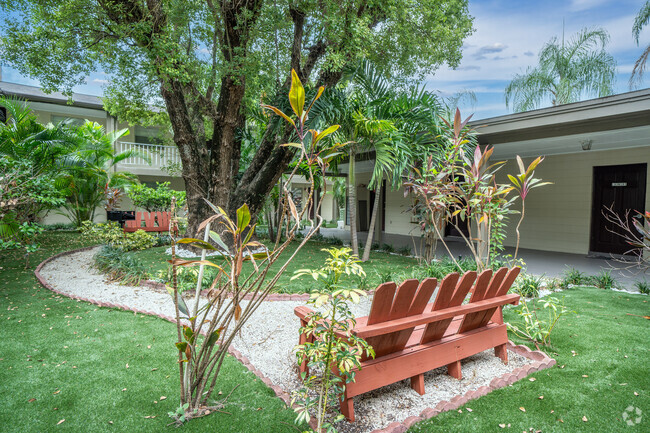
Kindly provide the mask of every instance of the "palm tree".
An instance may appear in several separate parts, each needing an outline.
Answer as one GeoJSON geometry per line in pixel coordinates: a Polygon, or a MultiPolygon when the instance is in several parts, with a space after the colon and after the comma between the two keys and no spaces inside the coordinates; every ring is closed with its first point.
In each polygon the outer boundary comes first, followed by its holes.
{"type": "Polygon", "coordinates": [[[389,180],[393,189],[401,186],[402,176],[409,167],[415,151],[429,136],[426,132],[435,122],[439,106],[437,98],[419,86],[412,86],[403,92],[397,92],[370,62],[364,62],[352,73],[351,84],[347,89],[331,92],[328,102],[332,108],[328,114],[341,126],[338,132],[343,140],[350,140],[349,150],[349,208],[351,239],[353,253],[358,255],[358,241],[356,227],[356,155],[361,152],[374,152],[374,165],[368,188],[374,190],[376,199],[373,205],[364,252],[362,260],[367,262],[373,240],[383,180],[389,180]]]}
{"type": "Polygon", "coordinates": [[[67,200],[65,206],[68,218],[76,225],[80,226],[82,222],[94,219],[96,208],[100,206],[106,198],[106,191],[114,189],[126,189],[131,185],[138,182],[137,176],[127,172],[115,172],[115,166],[123,160],[133,157],[139,157],[148,161],[149,157],[135,150],[129,150],[116,154],[113,145],[115,141],[128,133],[128,129],[105,133],[104,128],[95,122],[87,121],[82,126],[72,129],[77,140],[76,148],[60,159],[59,163],[65,174],[60,183],[65,189],[67,193],[67,200]]]}
{"type": "MultiPolygon", "coordinates": [[[[645,66],[649,56],[650,56],[650,44],[648,44],[644,51],[635,63],[629,83],[630,88],[637,88],[640,84],[645,70],[645,66]]],[[[650,23],[650,1],[646,1],[640,10],[635,20],[632,30],[633,35],[638,47],[639,44],[639,37],[642,30],[649,21],[650,23]]]]}
{"type": "Polygon", "coordinates": [[[540,53],[538,66],[528,69],[525,74],[517,74],[505,89],[506,106],[512,105],[515,112],[525,111],[537,108],[544,102],[549,100],[553,106],[579,101],[583,95],[600,97],[612,94],[616,63],[613,57],[604,50],[609,40],[609,34],[603,29],[583,29],[567,42],[559,40],[555,37],[545,44],[540,53]]]}

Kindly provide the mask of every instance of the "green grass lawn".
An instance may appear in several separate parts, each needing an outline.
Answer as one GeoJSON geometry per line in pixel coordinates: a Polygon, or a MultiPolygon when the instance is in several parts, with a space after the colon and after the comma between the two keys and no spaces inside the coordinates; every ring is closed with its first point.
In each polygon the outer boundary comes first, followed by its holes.
{"type": "MultiPolygon", "coordinates": [[[[291,281],[294,271],[307,268],[312,269],[318,268],[323,265],[327,255],[322,249],[334,247],[325,243],[315,242],[308,242],[292,262],[278,282],[275,291],[285,293],[303,293],[311,291],[313,287],[308,284],[309,279],[303,278],[291,281]]],[[[370,260],[362,264],[367,276],[364,287],[369,290],[374,288],[379,284],[390,279],[392,273],[408,271],[419,264],[416,259],[377,251],[373,251],[370,256],[370,260]]],[[[167,261],[170,257],[164,253],[168,246],[149,249],[132,253],[151,269],[151,274],[154,275],[159,271],[167,268],[167,261]]],[[[290,256],[299,244],[295,241],[287,249],[279,260],[273,265],[271,272],[280,268],[284,262],[283,260],[290,256]]],[[[248,263],[246,265],[249,271],[253,270],[252,264],[248,263]]],[[[218,263],[219,259],[210,258],[218,263]]]]}
{"type": "MultiPolygon", "coordinates": [[[[76,432],[173,431],[166,414],[178,405],[178,381],[174,346],[175,326],[160,319],[96,306],[56,295],[40,287],[32,272],[40,261],[58,252],[85,246],[77,234],[48,231],[43,237],[44,248],[32,257],[30,269],[24,270],[23,258],[15,253],[3,253],[0,259],[0,420],[1,431],[24,432],[65,431],[76,432]]],[[[448,412],[414,426],[410,431],[429,432],[502,431],[498,424],[505,424],[503,431],[520,432],[532,428],[546,432],[647,431],[650,424],[650,364],[648,360],[648,320],[638,316],[649,315],[648,297],[589,288],[578,288],[563,292],[567,305],[579,313],[567,317],[557,328],[549,354],[558,360],[558,366],[534,374],[535,381],[524,380],[467,404],[473,411],[448,412]],[[629,428],[622,420],[622,413],[629,405],[643,410],[642,423],[629,428]]],[[[262,383],[230,357],[217,386],[225,395],[238,385],[225,408],[231,415],[216,414],[194,421],[183,427],[185,431],[241,432],[295,432],[292,412],[262,383]]],[[[414,260],[375,253],[375,257],[366,269],[371,279],[374,269],[382,271],[416,265],[414,260]]],[[[323,245],[308,245],[292,268],[319,267],[323,245]]],[[[143,258],[159,265],[164,258],[160,248],[141,253],[143,258]]],[[[506,311],[506,320],[513,319],[512,311],[506,311]]],[[[296,291],[299,286],[287,283],[289,288],[296,291]]]]}

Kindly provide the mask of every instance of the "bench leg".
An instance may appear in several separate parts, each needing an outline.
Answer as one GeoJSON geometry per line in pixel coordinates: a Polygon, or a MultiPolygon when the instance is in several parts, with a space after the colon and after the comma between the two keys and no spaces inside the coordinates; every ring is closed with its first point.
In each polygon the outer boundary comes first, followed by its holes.
{"type": "Polygon", "coordinates": [[[460,361],[456,361],[447,365],[448,373],[451,376],[457,379],[462,379],[462,376],[461,365],[460,361]]]}
{"type": "Polygon", "coordinates": [[[354,410],[353,403],[353,399],[346,396],[344,396],[342,401],[340,404],[340,408],[341,414],[343,414],[350,422],[354,422],[355,420],[354,410]]]}
{"type": "Polygon", "coordinates": [[[425,393],[424,377],[423,374],[421,374],[411,377],[411,388],[421,395],[424,395],[425,393]]]}
{"type": "MultiPolygon", "coordinates": [[[[299,344],[303,344],[307,342],[308,342],[312,343],[314,339],[312,335],[308,337],[304,334],[300,334],[299,339],[299,344]]],[[[299,372],[301,373],[305,372],[307,377],[309,374],[309,369],[307,365],[307,360],[306,360],[299,364],[299,372]]],[[[306,326],[307,322],[302,320],[301,321],[301,327],[302,327],[306,326]]]]}
{"type": "Polygon", "coordinates": [[[494,348],[495,352],[495,356],[499,357],[502,361],[504,364],[508,364],[508,357],[507,353],[506,344],[502,344],[502,345],[497,346],[494,348]]]}

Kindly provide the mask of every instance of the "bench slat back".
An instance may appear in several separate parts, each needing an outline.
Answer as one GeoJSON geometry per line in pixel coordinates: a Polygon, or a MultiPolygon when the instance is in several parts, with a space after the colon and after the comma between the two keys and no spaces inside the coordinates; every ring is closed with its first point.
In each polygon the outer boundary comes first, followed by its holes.
{"type": "MultiPolygon", "coordinates": [[[[505,295],[519,272],[519,268],[516,267],[509,271],[508,268],[503,267],[494,273],[485,291],[476,296],[472,296],[470,303],[493,298],[497,296],[505,290],[502,294],[505,295]]],[[[496,308],[484,311],[467,314],[459,328],[459,333],[467,332],[481,327],[486,325],[494,313],[496,308]]]]}
{"type": "Polygon", "coordinates": [[[136,229],[142,229],[146,231],[157,231],[161,232],[169,230],[170,212],[136,212],[135,220],[127,220],[124,227],[130,229],[127,231],[133,231],[136,229]]]}
{"type": "MultiPolygon", "coordinates": [[[[477,275],[475,271],[467,271],[461,279],[458,273],[449,274],[444,278],[432,307],[430,311],[437,311],[456,306],[461,305],[467,294],[472,287],[477,275]]],[[[454,318],[450,318],[439,321],[430,323],[426,326],[421,339],[422,344],[441,339],[446,331],[454,318]]]]}
{"type": "MultiPolygon", "coordinates": [[[[416,279],[405,280],[398,288],[394,283],[384,283],[376,290],[367,323],[369,325],[381,323],[422,313],[435,289],[437,280],[431,278],[423,280],[420,284],[416,279]]],[[[375,356],[378,357],[404,349],[415,327],[370,338],[366,341],[375,349],[375,356]]]]}

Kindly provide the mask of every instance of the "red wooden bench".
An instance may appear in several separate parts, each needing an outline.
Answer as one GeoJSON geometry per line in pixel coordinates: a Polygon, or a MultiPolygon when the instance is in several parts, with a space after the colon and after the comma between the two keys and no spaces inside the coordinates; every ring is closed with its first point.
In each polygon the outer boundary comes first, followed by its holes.
{"type": "MultiPolygon", "coordinates": [[[[434,301],[429,303],[437,285],[436,278],[425,279],[421,283],[417,280],[406,280],[398,287],[393,282],[381,284],[375,292],[369,316],[358,318],[353,332],[367,341],[375,350],[375,359],[361,359],[361,370],[356,372],[354,382],[347,384],[341,404],[341,411],[349,420],[354,421],[353,397],[405,379],[411,378],[411,387],[422,396],[425,392],[424,385],[424,373],[446,365],[448,374],[458,379],[462,379],[461,360],[494,347],[495,355],[507,363],[507,328],[503,323],[501,307],[507,304],[518,305],[520,295],[507,293],[521,270],[517,267],[511,269],[502,268],[495,272],[487,270],[478,275],[475,271],[466,272],[461,278],[458,273],[449,274],[442,281],[434,301]],[[472,293],[469,302],[462,305],[468,293],[472,293]]],[[[301,326],[305,326],[312,311],[307,306],[295,307],[295,314],[301,319],[301,326]]],[[[308,341],[305,335],[300,335],[300,344],[308,341]]],[[[308,367],[304,364],[299,367],[301,372],[306,371],[308,367]]]]}
{"type": "Polygon", "coordinates": [[[134,232],[138,230],[143,230],[149,232],[169,232],[170,212],[136,212],[135,220],[126,220],[124,228],[124,232],[134,232]]]}

